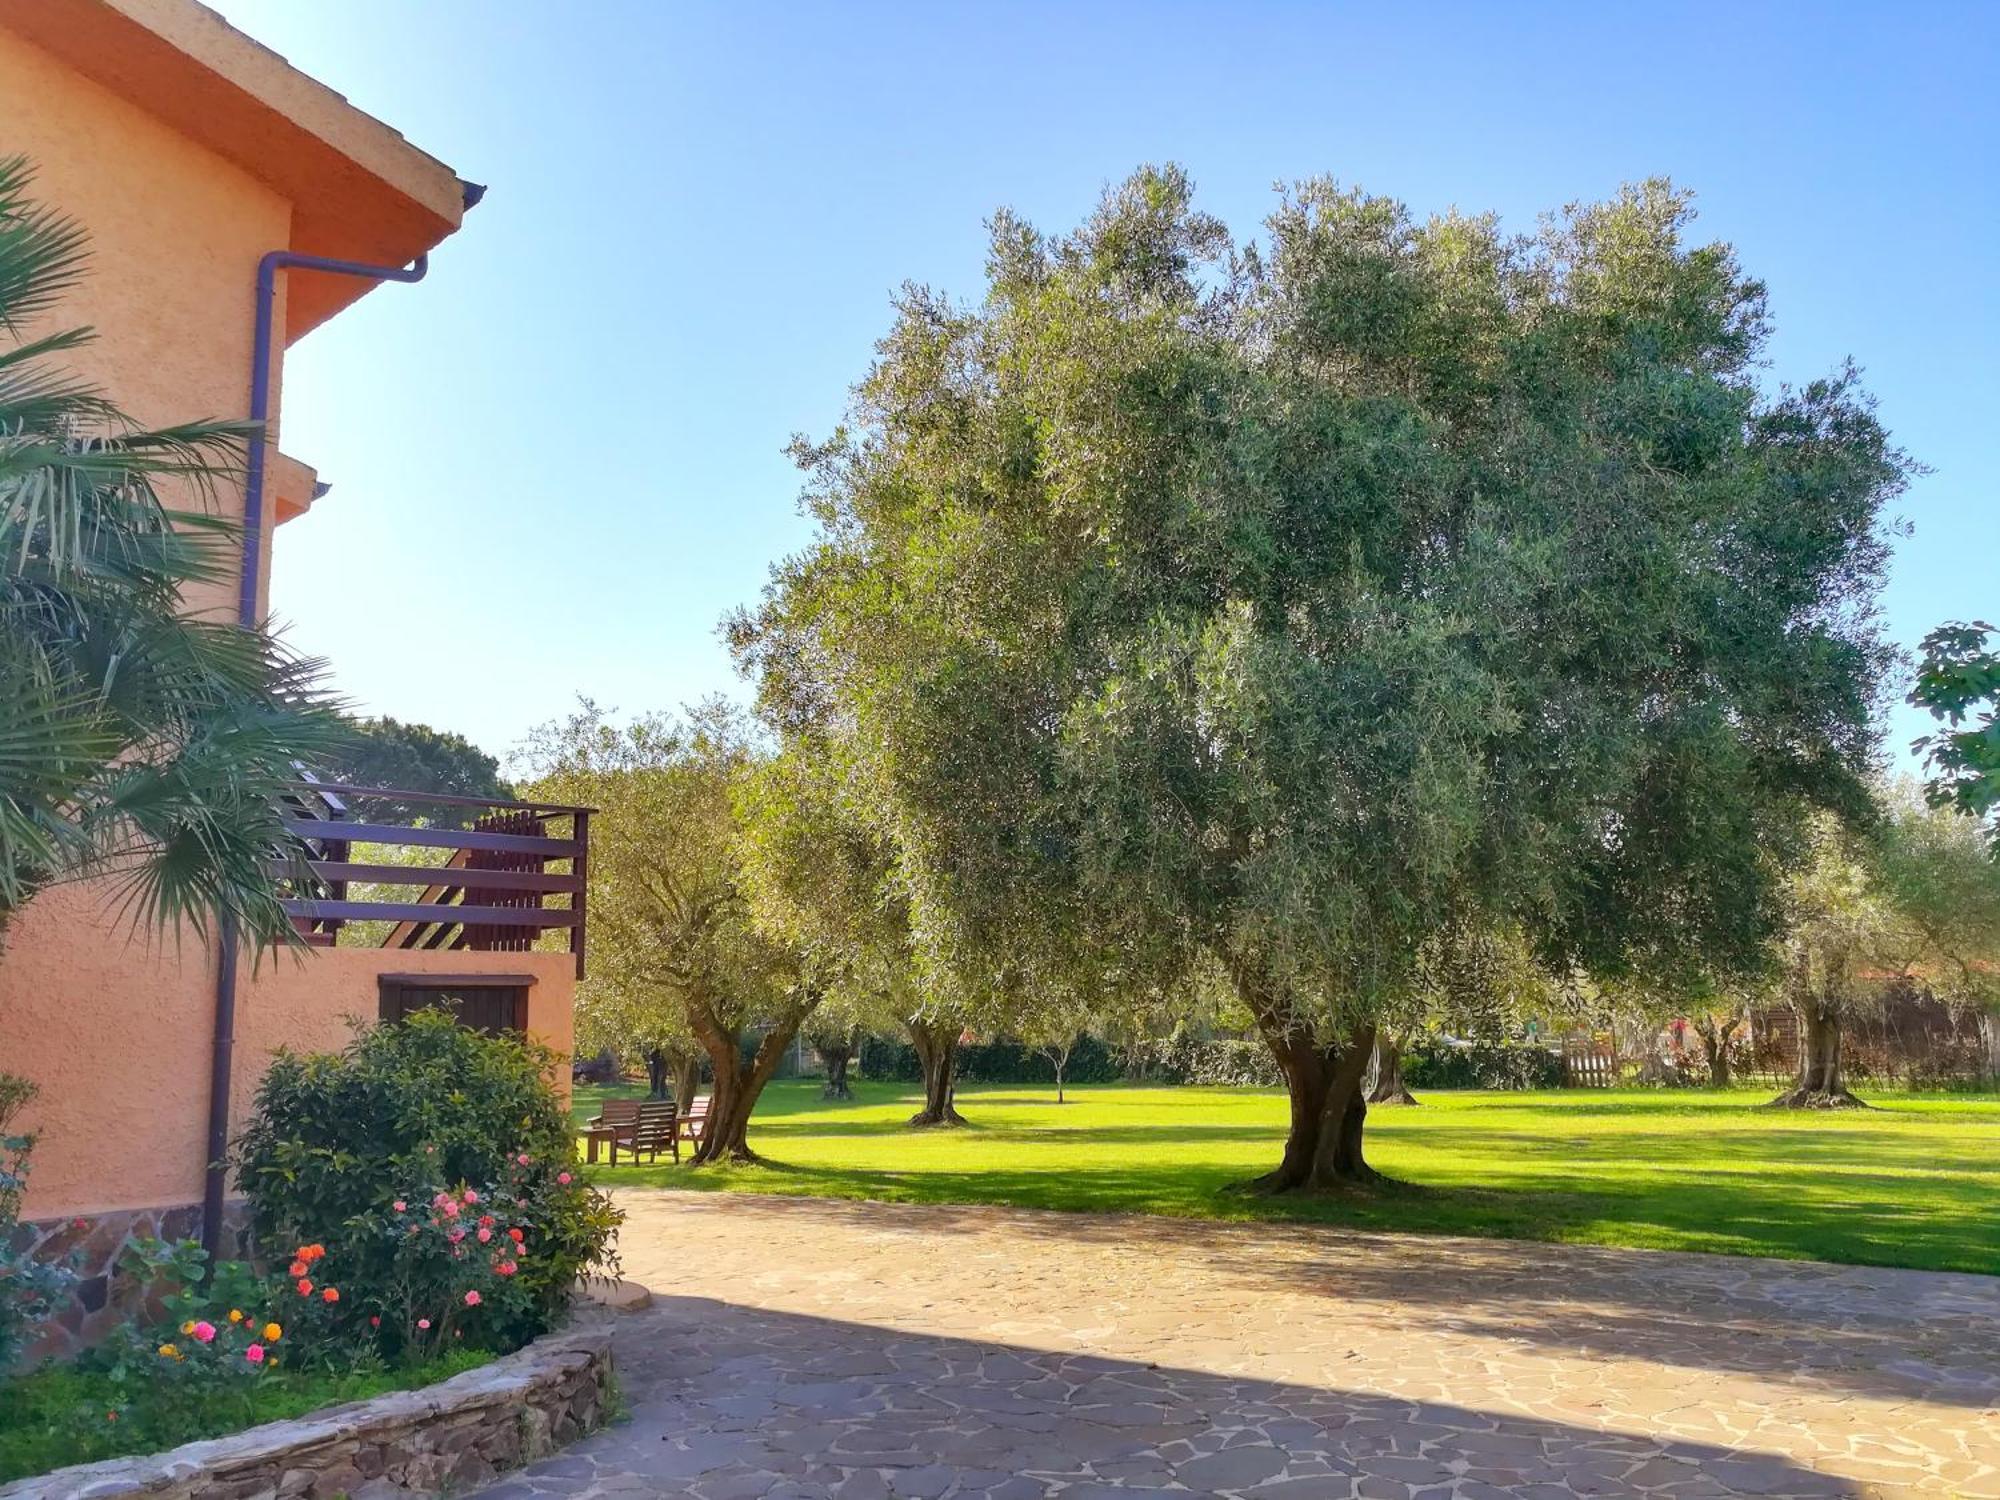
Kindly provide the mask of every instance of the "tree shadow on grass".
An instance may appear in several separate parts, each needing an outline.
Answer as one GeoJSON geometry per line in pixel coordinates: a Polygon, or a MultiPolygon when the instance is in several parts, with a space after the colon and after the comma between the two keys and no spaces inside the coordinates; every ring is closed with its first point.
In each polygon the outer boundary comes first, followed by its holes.
{"type": "Polygon", "coordinates": [[[1747,1495],[1830,1499],[1864,1494],[1863,1486],[1784,1457],[1650,1432],[1650,1414],[1607,1403],[1591,1424],[1464,1404],[1191,1368],[1032,1343],[922,1333],[702,1297],[668,1296],[619,1325],[617,1359],[628,1420],[530,1468],[492,1497],[596,1495],[621,1484],[660,1494],[1004,1495],[1022,1500],[1164,1500],[1168,1497],[1254,1495],[1275,1500],[1345,1500],[1356,1495],[1633,1494],[1688,1500],[1747,1495]]]}

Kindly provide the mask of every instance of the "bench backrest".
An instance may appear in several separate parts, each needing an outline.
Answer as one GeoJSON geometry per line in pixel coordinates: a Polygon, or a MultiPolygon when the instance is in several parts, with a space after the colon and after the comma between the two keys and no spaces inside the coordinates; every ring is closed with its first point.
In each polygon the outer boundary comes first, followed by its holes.
{"type": "Polygon", "coordinates": [[[635,1099],[613,1099],[604,1101],[599,1115],[605,1125],[622,1125],[634,1123],[640,1118],[643,1102],[635,1099]]]}
{"type": "Polygon", "coordinates": [[[672,1100],[642,1102],[638,1109],[634,1140],[642,1144],[654,1141],[666,1141],[672,1138],[676,1124],[676,1106],[672,1100]]]}

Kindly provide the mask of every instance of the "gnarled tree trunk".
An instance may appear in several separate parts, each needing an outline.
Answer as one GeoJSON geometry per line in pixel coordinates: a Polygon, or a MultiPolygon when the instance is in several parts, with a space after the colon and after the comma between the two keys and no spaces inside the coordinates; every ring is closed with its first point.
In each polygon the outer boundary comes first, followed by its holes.
{"type": "Polygon", "coordinates": [[[1773,1107],[1798,1108],[1864,1108],[1868,1106],[1846,1089],[1842,1067],[1842,1021],[1838,1009],[1808,1000],[1793,1004],[1799,1023],[1799,1071],[1793,1087],[1770,1102],[1773,1107]]]}
{"type": "Polygon", "coordinates": [[[724,1026],[711,1011],[689,1017],[709,1059],[714,1081],[707,1121],[691,1162],[697,1166],[716,1161],[750,1162],[758,1159],[747,1143],[747,1124],[763,1089],[780,1064],[812,1006],[808,1004],[786,1015],[765,1035],[747,1065],[742,1055],[739,1030],[724,1026]]]}
{"type": "Polygon", "coordinates": [[[701,1056],[697,1051],[675,1049],[668,1054],[669,1072],[673,1097],[681,1110],[685,1111],[699,1091],[701,1074],[701,1056]]]}
{"type": "Polygon", "coordinates": [[[1378,1032],[1366,1093],[1367,1102],[1371,1105],[1415,1105],[1419,1103],[1408,1089],[1404,1081],[1402,1067],[1403,1055],[1399,1044],[1387,1032],[1378,1032]]]}
{"type": "Polygon", "coordinates": [[[1712,1087],[1727,1088],[1731,1081],[1731,1067],[1729,1053],[1736,1031],[1744,1022],[1744,1017],[1737,1015],[1718,1022],[1697,1017],[1693,1023],[1696,1031],[1703,1041],[1712,1087]]]}
{"type": "Polygon", "coordinates": [[[916,1127],[965,1124],[955,1107],[956,1064],[961,1031],[957,1025],[924,1021],[906,1022],[922,1068],[925,1097],[924,1107],[907,1122],[916,1127]]]}
{"type": "Polygon", "coordinates": [[[1280,1166],[1251,1184],[1265,1192],[1318,1191],[1347,1188],[1379,1181],[1379,1175],[1366,1164],[1362,1149],[1368,1101],[1362,1085],[1375,1051],[1377,1035],[1374,1025],[1354,1026],[1336,1047],[1319,1046],[1307,1029],[1295,1023],[1260,983],[1239,975],[1238,988],[1287,1082],[1291,1121],[1280,1166]]]}
{"type": "Polygon", "coordinates": [[[853,1051],[851,1041],[838,1041],[819,1044],[815,1049],[826,1069],[826,1075],[823,1087],[823,1099],[848,1100],[853,1097],[848,1077],[853,1051]]]}

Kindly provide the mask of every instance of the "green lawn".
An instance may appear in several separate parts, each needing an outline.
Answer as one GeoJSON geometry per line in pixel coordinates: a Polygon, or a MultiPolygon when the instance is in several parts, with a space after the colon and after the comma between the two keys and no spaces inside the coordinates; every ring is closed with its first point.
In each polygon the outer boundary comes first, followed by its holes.
{"type": "MultiPolygon", "coordinates": [[[[751,1143],[767,1160],[761,1166],[692,1169],[670,1165],[596,1169],[599,1183],[901,1201],[997,1203],[1054,1209],[1135,1211],[1198,1217],[1298,1219],[1360,1226],[2000,1273],[2000,1098],[1881,1094],[1873,1111],[1794,1116],[1757,1109],[1770,1091],[1429,1092],[1417,1108],[1376,1109],[1368,1120],[1368,1158],[1399,1185],[1339,1200],[1264,1199],[1229,1190],[1276,1162],[1286,1111],[1281,1093],[1255,1090],[1102,1086],[1074,1088],[1062,1107],[1047,1088],[965,1086],[958,1097],[968,1128],[917,1132],[902,1125],[918,1098],[907,1085],[860,1084],[853,1103],[822,1103],[817,1082],[772,1084],[752,1124],[751,1143]]],[[[608,1090],[579,1089],[577,1117],[588,1116],[608,1090]]]]}

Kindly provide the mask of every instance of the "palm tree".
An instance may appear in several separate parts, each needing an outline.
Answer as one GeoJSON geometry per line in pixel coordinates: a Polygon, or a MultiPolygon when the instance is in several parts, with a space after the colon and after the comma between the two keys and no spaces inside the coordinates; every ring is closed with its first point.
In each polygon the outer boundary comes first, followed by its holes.
{"type": "Polygon", "coordinates": [[[227,918],[254,948],[293,939],[278,900],[281,874],[300,849],[282,827],[279,797],[299,762],[329,749],[341,732],[315,663],[292,656],[267,632],[185,614],[184,589],[233,579],[240,530],[215,512],[216,481],[239,474],[247,424],[212,421],[141,431],[94,388],[62,370],[57,358],[92,337],[82,327],[30,336],[30,328],[76,284],[85,266],[85,235],[76,223],[29,200],[30,165],[19,157],[0,159],[0,933],[25,902],[50,885],[109,876],[119,916],[141,930],[163,932],[185,923],[203,937],[227,918]]]}

